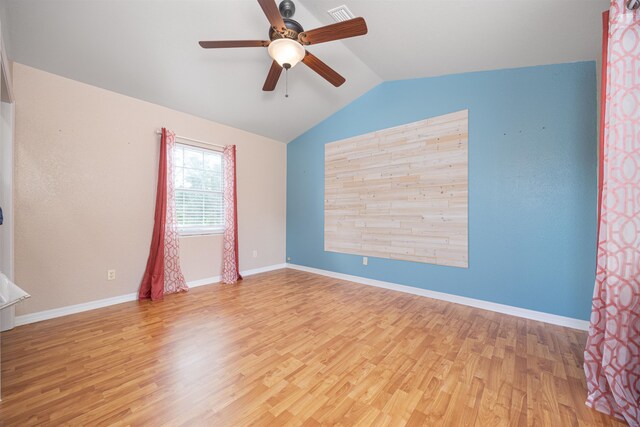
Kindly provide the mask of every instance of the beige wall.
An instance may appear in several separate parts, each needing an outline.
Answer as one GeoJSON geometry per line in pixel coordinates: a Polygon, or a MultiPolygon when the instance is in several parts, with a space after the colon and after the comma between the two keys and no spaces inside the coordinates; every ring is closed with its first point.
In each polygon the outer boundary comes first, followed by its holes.
{"type": "MultiPolygon", "coordinates": [[[[285,257],[285,203],[286,145],[270,139],[54,75],[16,63],[13,76],[16,102],[15,212],[15,280],[33,297],[18,307],[19,315],[136,292],[145,267],[152,232],[159,142],[155,130],[164,125],[178,134],[222,144],[237,144],[240,267],[242,271],[282,263],[285,257]],[[116,281],[106,281],[106,269],[116,269],[116,281]],[[258,258],[252,258],[253,249],[258,250],[258,258]]],[[[181,238],[182,266],[187,282],[220,275],[222,236],[214,235],[181,238]]]]}

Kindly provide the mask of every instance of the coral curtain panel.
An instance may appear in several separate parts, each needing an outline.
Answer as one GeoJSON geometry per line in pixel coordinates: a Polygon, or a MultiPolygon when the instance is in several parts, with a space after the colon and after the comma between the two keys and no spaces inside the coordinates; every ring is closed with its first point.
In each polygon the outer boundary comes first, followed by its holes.
{"type": "Polygon", "coordinates": [[[224,152],[224,198],[225,220],[222,275],[221,276],[222,282],[226,284],[234,283],[242,279],[239,270],[238,237],[237,200],[236,177],[236,149],[235,145],[230,145],[225,147],[224,152]]]}
{"type": "Polygon", "coordinates": [[[585,352],[585,368],[588,390],[587,405],[599,411],[623,419],[631,426],[640,426],[640,166],[640,12],[627,10],[625,6],[626,0],[612,0],[608,20],[604,18],[603,67],[603,127],[601,131],[600,194],[599,230],[596,278],[589,335],[585,352]]]}
{"type": "Polygon", "coordinates": [[[179,238],[177,230],[175,211],[173,168],[173,150],[175,142],[175,134],[163,128],[161,140],[154,226],[150,250],[146,268],[139,290],[139,299],[161,300],[165,294],[189,290],[180,268],[179,251],[179,238]]]}

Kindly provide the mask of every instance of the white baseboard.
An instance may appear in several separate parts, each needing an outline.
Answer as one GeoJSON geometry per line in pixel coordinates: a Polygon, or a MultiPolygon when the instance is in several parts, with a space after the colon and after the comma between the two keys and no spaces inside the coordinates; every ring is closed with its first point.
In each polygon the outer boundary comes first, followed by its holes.
{"type": "Polygon", "coordinates": [[[286,263],[281,263],[283,264],[277,264],[269,266],[252,269],[241,272],[241,275],[244,277],[275,270],[288,268],[286,263]]]}
{"type": "Polygon", "coordinates": [[[187,282],[187,284],[189,288],[193,288],[212,284],[219,283],[221,279],[221,276],[212,276],[212,277],[196,280],[187,282]]]}
{"type": "Polygon", "coordinates": [[[286,264],[287,268],[313,273],[325,276],[367,285],[426,297],[460,304],[500,313],[562,326],[580,330],[588,330],[589,325],[588,321],[556,315],[532,310],[496,303],[419,288],[350,275],[324,270],[293,264],[286,264]]]}
{"type": "MultiPolygon", "coordinates": [[[[242,271],[241,274],[243,277],[247,277],[253,275],[274,270],[287,268],[287,264],[283,263],[269,266],[252,269],[250,270],[242,271]]],[[[218,283],[221,281],[221,276],[212,276],[212,277],[191,281],[187,283],[190,289],[191,288],[218,283]]]]}
{"type": "Polygon", "coordinates": [[[97,300],[43,311],[17,316],[15,319],[15,326],[19,326],[23,325],[51,319],[68,315],[109,306],[126,302],[135,301],[138,296],[138,292],[124,295],[97,300]]]}
{"type": "MultiPolygon", "coordinates": [[[[15,326],[19,326],[82,312],[105,307],[126,302],[134,301],[138,299],[138,292],[124,295],[97,300],[33,313],[17,316],[15,319],[15,326]]],[[[286,268],[286,264],[277,264],[269,266],[262,267],[241,272],[244,277],[274,270],[286,268]]],[[[214,276],[212,277],[186,282],[190,288],[219,283],[220,281],[220,276],[214,276]]]]}

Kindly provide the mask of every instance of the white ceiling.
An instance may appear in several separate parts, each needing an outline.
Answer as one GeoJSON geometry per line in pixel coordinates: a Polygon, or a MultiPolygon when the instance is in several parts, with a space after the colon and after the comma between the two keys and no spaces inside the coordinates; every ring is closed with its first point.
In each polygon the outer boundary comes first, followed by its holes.
{"type": "Polygon", "coordinates": [[[358,38],[312,46],[307,49],[348,79],[342,87],[336,89],[301,63],[289,72],[289,98],[284,99],[284,72],[274,93],[261,90],[271,63],[265,48],[205,50],[197,45],[198,40],[249,39],[268,39],[269,24],[256,0],[2,0],[7,49],[11,59],[43,70],[286,142],[302,133],[384,80],[404,79],[474,71],[598,59],[600,50],[601,12],[608,7],[609,0],[378,0],[296,0],[296,19],[307,29],[333,23],[326,10],[345,3],[354,13],[367,19],[369,34],[358,38]]]}

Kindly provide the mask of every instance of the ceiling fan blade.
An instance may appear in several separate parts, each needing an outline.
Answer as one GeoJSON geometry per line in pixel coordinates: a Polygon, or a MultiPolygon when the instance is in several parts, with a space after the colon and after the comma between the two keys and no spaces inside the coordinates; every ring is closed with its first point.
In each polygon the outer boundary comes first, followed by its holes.
{"type": "Polygon", "coordinates": [[[286,32],[286,27],[278,8],[274,0],[257,0],[274,30],[280,33],[286,32]]]}
{"type": "Polygon", "coordinates": [[[265,91],[273,91],[275,88],[280,76],[282,71],[282,67],[275,61],[273,61],[262,90],[265,91]]]}
{"type": "Polygon", "coordinates": [[[250,47],[267,47],[270,43],[269,41],[255,40],[228,40],[224,41],[200,41],[199,44],[202,48],[227,48],[250,47]]]}
{"type": "Polygon", "coordinates": [[[345,78],[343,77],[319,59],[314,55],[307,51],[305,56],[302,60],[302,62],[321,76],[329,82],[336,87],[340,86],[345,82],[345,78]]]}
{"type": "Polygon", "coordinates": [[[299,41],[304,45],[316,44],[336,40],[348,38],[363,35],[367,33],[367,25],[363,17],[358,17],[349,20],[329,25],[300,33],[298,36],[299,41]]]}

